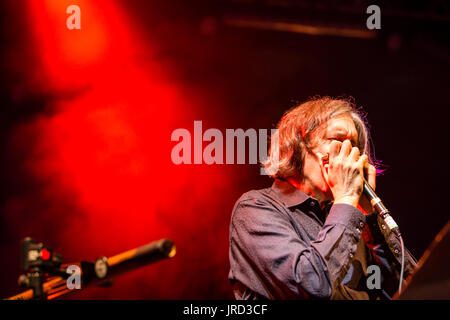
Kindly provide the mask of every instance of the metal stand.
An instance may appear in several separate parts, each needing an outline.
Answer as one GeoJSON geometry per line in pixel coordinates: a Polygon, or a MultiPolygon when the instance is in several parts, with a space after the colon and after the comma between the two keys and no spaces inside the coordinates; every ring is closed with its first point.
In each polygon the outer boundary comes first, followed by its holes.
{"type": "Polygon", "coordinates": [[[28,272],[20,276],[18,281],[19,286],[33,290],[33,295],[32,299],[39,300],[43,300],[47,299],[47,295],[43,287],[47,274],[59,276],[66,278],[70,275],[63,271],[65,270],[60,269],[61,261],[61,255],[55,254],[51,248],[45,247],[42,243],[38,243],[30,238],[26,238],[22,241],[21,248],[21,268],[28,272]]]}
{"type": "Polygon", "coordinates": [[[405,287],[400,296],[396,295],[393,299],[406,300],[419,300],[435,299],[450,300],[450,220],[435,238],[433,242],[423,255],[419,261],[417,267],[412,276],[407,282],[405,287]]]}

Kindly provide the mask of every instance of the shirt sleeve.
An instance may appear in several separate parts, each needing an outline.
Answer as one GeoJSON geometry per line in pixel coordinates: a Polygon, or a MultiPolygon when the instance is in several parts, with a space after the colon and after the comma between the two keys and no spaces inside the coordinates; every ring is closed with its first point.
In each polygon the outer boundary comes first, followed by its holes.
{"type": "Polygon", "coordinates": [[[230,278],[238,281],[261,296],[273,299],[296,299],[307,298],[326,299],[330,298],[334,287],[338,285],[347,272],[356,250],[365,222],[364,214],[358,209],[350,205],[338,204],[333,205],[323,227],[314,241],[301,238],[292,225],[287,213],[280,210],[260,199],[248,199],[239,202],[235,207],[232,218],[230,229],[230,261],[231,267],[230,278]]]}

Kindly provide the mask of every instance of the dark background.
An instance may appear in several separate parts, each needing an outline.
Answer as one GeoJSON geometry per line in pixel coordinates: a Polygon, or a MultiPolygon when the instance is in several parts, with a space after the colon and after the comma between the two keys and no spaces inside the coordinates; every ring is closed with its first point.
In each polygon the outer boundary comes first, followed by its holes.
{"type": "MultiPolygon", "coordinates": [[[[365,30],[367,1],[136,1],[117,1],[140,30],[137,36],[142,42],[154,44],[151,59],[144,51],[140,57],[145,65],[149,59],[171,70],[167,81],[176,83],[184,101],[189,101],[189,112],[175,110],[164,134],[154,137],[169,147],[160,151],[165,162],[170,162],[170,132],[177,128],[192,128],[193,120],[202,120],[204,128],[217,128],[224,132],[226,128],[273,128],[286,109],[315,95],[350,96],[367,111],[377,158],[386,165],[386,172],[377,179],[377,191],[401,228],[406,245],[418,259],[448,220],[446,204],[448,176],[447,157],[448,142],[450,49],[448,39],[450,20],[448,2],[379,2],[382,14],[382,27],[371,40],[327,35],[319,36],[273,30],[236,27],[225,23],[227,17],[250,17],[264,21],[276,20],[318,26],[346,27],[365,30]]],[[[64,93],[51,89],[34,89],[29,84],[29,71],[36,63],[36,48],[31,39],[26,13],[28,1],[10,1],[1,4],[1,79],[0,140],[1,144],[0,253],[2,260],[0,276],[0,298],[20,292],[15,282],[19,274],[19,242],[28,234],[52,246],[68,260],[75,261],[113,254],[164,236],[174,239],[179,248],[179,256],[120,279],[113,288],[94,288],[70,297],[142,299],[173,298],[178,299],[232,298],[227,280],[228,264],[228,222],[234,202],[245,191],[267,187],[271,184],[270,178],[258,175],[259,169],[256,165],[175,166],[167,164],[165,175],[149,182],[152,186],[167,182],[164,206],[154,211],[163,227],[159,233],[158,224],[139,229],[139,222],[117,223],[128,229],[136,228],[140,237],[131,238],[132,230],[112,242],[109,233],[101,234],[107,224],[95,227],[97,238],[90,237],[93,233],[68,235],[74,229],[66,228],[72,216],[78,216],[79,230],[83,230],[83,215],[95,215],[95,208],[87,213],[76,202],[77,187],[61,190],[49,179],[31,175],[26,164],[34,159],[33,147],[41,137],[33,131],[17,129],[34,122],[39,116],[56,117],[61,110],[48,107],[64,93]],[[54,189],[55,193],[42,192],[54,189]],[[80,243],[76,250],[74,242],[80,243]]],[[[154,104],[155,119],[166,111],[154,104]]],[[[152,188],[149,192],[150,201],[161,201],[152,197],[152,188]]]]}

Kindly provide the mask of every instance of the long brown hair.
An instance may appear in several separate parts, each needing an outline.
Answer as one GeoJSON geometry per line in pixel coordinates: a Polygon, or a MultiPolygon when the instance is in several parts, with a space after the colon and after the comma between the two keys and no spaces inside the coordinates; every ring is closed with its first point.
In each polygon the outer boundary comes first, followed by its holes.
{"type": "Polygon", "coordinates": [[[311,148],[315,133],[318,128],[327,121],[340,115],[347,114],[353,119],[358,135],[358,147],[361,153],[368,155],[370,164],[376,164],[377,162],[371,152],[371,144],[368,127],[365,114],[362,110],[357,108],[352,99],[335,98],[327,97],[315,97],[292,108],[285,113],[278,124],[276,133],[271,136],[271,144],[267,160],[262,163],[267,173],[273,177],[280,178],[288,178],[302,173],[303,162],[306,151],[311,148]]]}

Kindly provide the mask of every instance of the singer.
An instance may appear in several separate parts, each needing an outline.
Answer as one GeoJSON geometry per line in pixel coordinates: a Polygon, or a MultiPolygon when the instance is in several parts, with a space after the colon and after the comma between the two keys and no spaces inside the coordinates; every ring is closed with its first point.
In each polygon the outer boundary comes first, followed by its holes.
{"type": "MultiPolygon", "coordinates": [[[[364,179],[375,189],[376,163],[370,149],[371,144],[367,124],[363,113],[349,100],[323,97],[310,100],[286,112],[278,124],[278,133],[272,137],[269,156],[263,165],[275,181],[270,188],[249,191],[241,196],[233,209],[230,226],[230,268],[229,277],[236,299],[390,299],[397,289],[400,279],[401,247],[395,234],[389,230],[381,216],[377,214],[363,193],[364,179]],[[368,269],[372,265],[379,266],[381,288],[371,288],[367,285],[368,269]]],[[[404,280],[413,270],[417,261],[405,250],[404,280]]]]}

